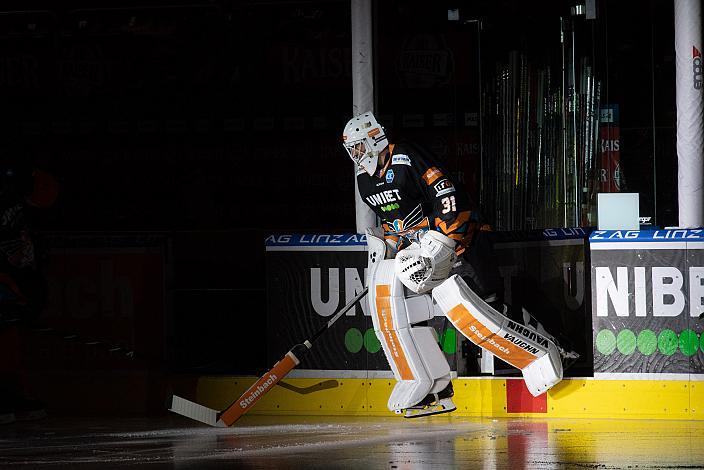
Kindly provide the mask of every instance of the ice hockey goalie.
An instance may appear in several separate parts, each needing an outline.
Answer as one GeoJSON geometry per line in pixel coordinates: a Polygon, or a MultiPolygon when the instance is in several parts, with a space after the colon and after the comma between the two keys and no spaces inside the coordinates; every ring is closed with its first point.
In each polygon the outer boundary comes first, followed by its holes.
{"type": "Polygon", "coordinates": [[[505,314],[500,297],[500,279],[479,233],[480,224],[467,192],[424,150],[409,143],[391,144],[373,114],[368,112],[354,117],[346,124],[343,134],[343,144],[357,168],[357,180],[360,196],[381,221],[381,228],[367,230],[368,254],[368,302],[375,331],[397,382],[388,400],[388,409],[409,418],[454,411],[455,406],[449,365],[438,345],[435,330],[427,325],[437,306],[460,332],[474,343],[521,370],[529,391],[537,396],[561,381],[563,374],[562,358],[564,354],[550,335],[540,328],[510,320],[505,314]]]}

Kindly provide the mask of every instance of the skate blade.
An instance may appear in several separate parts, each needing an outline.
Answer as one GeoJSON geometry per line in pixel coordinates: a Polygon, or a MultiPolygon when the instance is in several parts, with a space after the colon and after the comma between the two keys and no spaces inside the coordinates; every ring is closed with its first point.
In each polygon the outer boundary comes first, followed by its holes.
{"type": "Polygon", "coordinates": [[[563,365],[563,371],[567,370],[576,363],[580,356],[577,352],[571,351],[567,353],[563,353],[563,350],[560,351],[561,358],[563,365]]]}
{"type": "Polygon", "coordinates": [[[428,405],[422,408],[410,408],[405,410],[404,418],[416,418],[430,416],[444,413],[448,413],[456,410],[456,406],[452,403],[450,404],[438,402],[434,404],[428,405]]]}
{"type": "Polygon", "coordinates": [[[562,357],[566,359],[571,359],[575,360],[579,358],[580,356],[577,352],[573,351],[567,351],[563,349],[559,348],[559,352],[561,356],[562,357]]]}

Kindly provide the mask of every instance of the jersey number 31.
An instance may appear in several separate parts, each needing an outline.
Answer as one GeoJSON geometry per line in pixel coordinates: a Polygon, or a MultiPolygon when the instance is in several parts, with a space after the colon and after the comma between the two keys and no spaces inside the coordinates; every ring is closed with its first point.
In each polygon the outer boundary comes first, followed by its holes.
{"type": "Polygon", "coordinates": [[[456,211],[456,207],[455,198],[454,196],[450,196],[442,199],[441,202],[443,205],[443,209],[442,213],[445,214],[449,213],[451,211],[456,211]]]}

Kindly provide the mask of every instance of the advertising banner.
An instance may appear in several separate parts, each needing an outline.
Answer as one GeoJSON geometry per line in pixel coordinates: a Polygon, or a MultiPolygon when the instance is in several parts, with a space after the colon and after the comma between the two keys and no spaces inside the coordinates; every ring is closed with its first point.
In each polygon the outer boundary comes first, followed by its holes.
{"type": "Polygon", "coordinates": [[[621,374],[636,378],[655,374],[660,378],[686,378],[696,374],[704,377],[704,321],[698,317],[704,310],[704,230],[652,230],[648,231],[594,231],[590,238],[591,260],[592,307],[595,376],[621,374]]]}
{"type": "MultiPolygon", "coordinates": [[[[366,273],[366,239],[362,234],[277,234],[266,237],[267,319],[267,361],[273,363],[295,344],[302,342],[364,288],[366,273]]],[[[492,233],[499,270],[504,282],[507,301],[516,306],[519,313],[522,305],[544,324],[551,333],[562,338],[563,342],[580,353],[581,357],[574,370],[580,370],[579,363],[591,372],[591,343],[589,309],[585,307],[585,245],[589,230],[577,228],[520,232],[492,233]]],[[[327,370],[328,375],[358,377],[370,374],[390,375],[389,366],[374,333],[365,298],[319,338],[295,372],[302,376],[313,370],[319,375],[327,370]]],[[[472,375],[479,371],[473,362],[472,349],[458,347],[465,342],[438,309],[428,325],[436,329],[440,345],[452,369],[460,375],[472,375]]]]}
{"type": "MultiPolygon", "coordinates": [[[[366,237],[362,234],[276,234],[266,238],[267,305],[267,358],[270,363],[277,360],[295,344],[303,342],[364,288],[367,264],[366,237]]],[[[352,308],[316,341],[313,348],[293,374],[305,375],[307,370],[316,370],[318,374],[325,371],[334,376],[363,377],[371,371],[372,375],[391,376],[390,369],[374,331],[365,296],[356,306],[352,308]]],[[[428,324],[436,329],[441,347],[445,353],[451,368],[455,371],[456,334],[450,323],[437,314],[428,324]]]]}
{"type": "MultiPolygon", "coordinates": [[[[589,289],[588,281],[585,277],[585,263],[587,259],[587,239],[591,229],[583,228],[558,228],[551,229],[511,232],[497,232],[493,234],[495,250],[500,273],[504,283],[505,302],[515,307],[509,316],[519,321],[523,319],[522,308],[538,320],[550,334],[556,337],[562,346],[578,353],[580,357],[565,374],[569,376],[591,374],[592,365],[589,298],[585,294],[589,289]]],[[[494,367],[497,374],[519,372],[500,361],[496,360],[494,367]]]]}
{"type": "MultiPolygon", "coordinates": [[[[94,370],[113,370],[117,368],[144,368],[144,360],[160,361],[165,357],[165,327],[167,308],[167,238],[160,234],[108,234],[101,236],[94,234],[66,234],[45,236],[48,248],[46,272],[48,287],[48,305],[40,319],[42,326],[49,326],[66,335],[62,342],[59,335],[48,336],[40,342],[41,346],[31,350],[30,359],[35,367],[53,369],[59,364],[65,368],[72,366],[94,370]],[[125,351],[131,351],[139,361],[108,361],[117,357],[124,357],[125,351]],[[122,354],[110,354],[109,348],[120,346],[122,354]],[[81,337],[84,341],[68,341],[73,336],[81,337]]],[[[39,341],[42,337],[37,335],[34,340],[39,341]]]]}
{"type": "MultiPolygon", "coordinates": [[[[267,356],[269,363],[277,360],[294,345],[304,341],[359,292],[363,291],[366,262],[366,238],[360,234],[338,234],[294,235],[280,234],[269,236],[266,241],[267,305],[267,356]]],[[[303,360],[298,370],[310,369],[343,371],[347,370],[362,371],[388,368],[373,331],[365,297],[329,330],[317,340],[313,349],[303,360]]]]}

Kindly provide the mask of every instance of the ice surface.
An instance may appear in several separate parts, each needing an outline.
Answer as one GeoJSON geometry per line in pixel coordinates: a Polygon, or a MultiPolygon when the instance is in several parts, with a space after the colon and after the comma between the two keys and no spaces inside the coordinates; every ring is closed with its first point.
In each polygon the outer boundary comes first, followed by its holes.
{"type": "Polygon", "coordinates": [[[260,469],[285,468],[388,468],[411,469],[444,468],[524,468],[529,469],[568,468],[704,468],[704,423],[695,421],[484,419],[447,415],[409,420],[398,417],[327,417],[245,416],[232,428],[214,428],[174,415],[153,418],[85,419],[55,418],[0,426],[0,468],[7,468],[190,468],[237,468],[260,469]]]}

